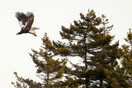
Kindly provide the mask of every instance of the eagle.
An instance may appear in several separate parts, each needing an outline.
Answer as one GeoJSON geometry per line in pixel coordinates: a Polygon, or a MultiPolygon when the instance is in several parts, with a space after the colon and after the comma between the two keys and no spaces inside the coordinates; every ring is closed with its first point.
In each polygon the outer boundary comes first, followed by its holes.
{"type": "Polygon", "coordinates": [[[29,33],[35,35],[33,36],[37,36],[36,32],[33,30],[40,29],[36,27],[32,27],[32,26],[34,19],[34,14],[32,12],[28,12],[25,14],[22,12],[16,12],[16,15],[15,15],[18,20],[19,23],[21,28],[20,33],[19,31],[16,35],[22,34],[25,33],[29,33]]]}

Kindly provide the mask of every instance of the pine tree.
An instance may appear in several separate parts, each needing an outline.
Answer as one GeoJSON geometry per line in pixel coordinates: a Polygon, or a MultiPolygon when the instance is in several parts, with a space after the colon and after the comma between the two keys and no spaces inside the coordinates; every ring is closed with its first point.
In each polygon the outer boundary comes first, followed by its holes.
{"type": "Polygon", "coordinates": [[[18,81],[17,80],[16,84],[12,82],[16,88],[53,88],[54,81],[58,81],[56,80],[59,79],[62,77],[66,67],[66,62],[67,62],[65,58],[60,61],[59,59],[55,60],[54,58],[53,60],[54,54],[51,50],[55,48],[53,47],[51,42],[48,37],[46,33],[45,32],[45,36],[42,38],[43,44],[43,45],[40,49],[39,51],[33,50],[32,48],[33,54],[30,54],[30,57],[31,55],[33,61],[36,65],[37,69],[37,73],[38,75],[40,74],[41,81],[42,80],[44,81],[41,83],[36,82],[28,78],[28,79],[23,78],[19,76],[18,75],[15,71],[15,73],[16,77],[18,81]]]}
{"type": "Polygon", "coordinates": [[[41,87],[42,85],[42,84],[33,80],[32,80],[28,78],[26,79],[22,77],[18,76],[17,72],[14,72],[15,75],[18,81],[14,82],[16,83],[12,82],[12,86],[13,84],[15,88],[43,88],[41,87]]]}
{"type": "Polygon", "coordinates": [[[92,9],[90,12],[90,9],[86,15],[86,17],[84,14],[80,13],[81,20],[75,21],[70,26],[70,28],[65,28],[67,27],[62,26],[62,30],[60,33],[61,37],[69,42],[67,43],[63,43],[59,41],[54,43],[55,48],[54,53],[59,55],[64,56],[80,57],[80,58],[84,61],[80,63],[83,65],[73,64],[71,61],[72,66],[76,69],[71,71],[71,73],[66,73],[75,77],[72,77],[68,76],[66,81],[58,84],[61,86],[67,86],[67,85],[73,88],[80,86],[82,86],[88,88],[92,88],[90,87],[97,88],[106,88],[104,87],[111,88],[122,88],[127,87],[127,83],[125,83],[125,76],[123,76],[123,73],[119,75],[118,75],[122,70],[121,71],[119,67],[118,69],[117,58],[121,58],[119,47],[118,48],[119,42],[114,43],[116,44],[111,44],[112,41],[114,37],[110,35],[110,30],[112,29],[113,25],[109,26],[108,25],[109,22],[103,14],[100,18],[96,16],[94,11],[92,9]]]}
{"type": "Polygon", "coordinates": [[[132,32],[130,28],[129,31],[127,34],[127,38],[125,38],[125,40],[129,45],[124,44],[122,47],[122,69],[124,69],[124,74],[128,76],[129,79],[125,81],[129,84],[130,84],[131,88],[132,86],[132,32]]]}

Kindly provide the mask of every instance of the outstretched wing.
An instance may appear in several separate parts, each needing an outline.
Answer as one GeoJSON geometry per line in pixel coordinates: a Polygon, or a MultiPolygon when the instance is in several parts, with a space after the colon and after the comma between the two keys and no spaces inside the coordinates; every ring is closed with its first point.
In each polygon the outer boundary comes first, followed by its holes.
{"type": "Polygon", "coordinates": [[[34,20],[34,16],[32,12],[27,12],[26,14],[27,20],[23,29],[26,30],[30,30],[30,29],[32,25],[34,20]]]}
{"type": "Polygon", "coordinates": [[[16,15],[15,15],[18,20],[19,23],[21,28],[23,28],[25,25],[28,19],[28,17],[22,12],[16,12],[16,15]]]}

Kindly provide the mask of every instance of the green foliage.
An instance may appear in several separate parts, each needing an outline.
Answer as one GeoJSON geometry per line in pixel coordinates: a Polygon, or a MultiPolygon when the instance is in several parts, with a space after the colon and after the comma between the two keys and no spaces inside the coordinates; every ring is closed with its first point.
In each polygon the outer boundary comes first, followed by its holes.
{"type": "Polygon", "coordinates": [[[49,39],[47,35],[46,33],[42,39],[43,43],[43,46],[41,47],[39,51],[33,50],[32,48],[33,54],[30,54],[31,57],[37,68],[37,74],[40,75],[38,74],[42,75],[40,77],[43,81],[42,83],[38,83],[33,81],[33,80],[28,79],[24,79],[24,78],[18,76],[16,72],[15,74],[17,78],[18,82],[16,82],[16,86],[12,81],[12,83],[16,88],[18,87],[19,88],[23,87],[21,86],[22,84],[27,87],[24,87],[27,88],[29,87],[30,88],[52,88],[54,84],[54,80],[61,79],[59,78],[63,77],[63,73],[65,72],[67,60],[65,58],[60,60],[58,59],[56,60],[52,58],[56,55],[53,53],[54,49],[53,44],[49,39]]]}
{"type": "Polygon", "coordinates": [[[125,38],[125,41],[129,43],[130,44],[132,44],[132,33],[130,28],[129,31],[127,34],[127,38],[125,38]]]}
{"type": "MultiPolygon", "coordinates": [[[[75,69],[71,71],[72,72],[68,74],[75,76],[75,78],[72,78],[72,81],[71,84],[68,78],[67,81],[63,82],[63,84],[68,85],[72,84],[72,82],[74,82],[80,86],[84,86],[84,84],[86,88],[92,87],[97,88],[106,88],[104,87],[112,88],[127,87],[128,84],[123,83],[121,82],[126,82],[123,80],[127,79],[126,76],[122,75],[125,73],[118,73],[118,72],[115,68],[118,66],[117,61],[118,58],[121,58],[120,50],[118,46],[119,44],[119,42],[114,43],[116,44],[111,44],[112,39],[113,41],[114,36],[111,36],[110,33],[113,27],[113,25],[108,26],[109,21],[103,14],[100,18],[96,16],[94,11],[92,10],[88,10],[88,13],[85,15],[81,13],[80,12],[80,16],[81,20],[75,21],[77,20],[74,20],[73,24],[70,25],[70,28],[65,28],[67,27],[62,26],[62,30],[61,30],[60,34],[62,38],[68,40],[68,43],[63,45],[60,42],[58,43],[62,45],[58,48],[55,44],[56,49],[57,47],[60,51],[56,54],[63,56],[63,50],[60,49],[65,47],[69,52],[66,52],[68,53],[64,55],[78,57],[78,56],[84,61],[80,64],[84,64],[85,65],[81,66],[77,64],[72,64],[72,61],[71,63],[72,65],[75,69]],[[84,81],[83,82],[79,82],[78,80],[84,81]],[[77,80],[74,79],[79,79],[77,80]]],[[[56,44],[59,42],[55,42],[56,44]]]]}
{"type": "Polygon", "coordinates": [[[34,81],[28,78],[26,79],[22,78],[24,77],[19,77],[17,73],[15,71],[14,73],[18,81],[15,82],[17,83],[12,82],[12,85],[14,85],[14,87],[19,88],[42,88],[42,84],[38,82],[34,81]]]}
{"type": "Polygon", "coordinates": [[[122,47],[122,51],[121,49],[122,53],[121,51],[122,59],[122,66],[123,64],[122,69],[126,70],[124,72],[124,74],[128,76],[129,79],[125,81],[132,87],[132,33],[130,28],[129,31],[127,34],[127,38],[125,38],[125,41],[130,45],[123,45],[122,47]]]}

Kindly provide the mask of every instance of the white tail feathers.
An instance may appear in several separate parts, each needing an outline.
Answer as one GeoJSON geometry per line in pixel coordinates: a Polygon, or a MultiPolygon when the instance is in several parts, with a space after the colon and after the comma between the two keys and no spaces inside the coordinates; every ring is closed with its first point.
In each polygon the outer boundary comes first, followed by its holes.
{"type": "Polygon", "coordinates": [[[41,29],[37,27],[32,27],[31,30],[32,30],[41,29]]]}

